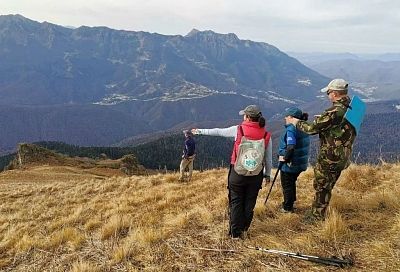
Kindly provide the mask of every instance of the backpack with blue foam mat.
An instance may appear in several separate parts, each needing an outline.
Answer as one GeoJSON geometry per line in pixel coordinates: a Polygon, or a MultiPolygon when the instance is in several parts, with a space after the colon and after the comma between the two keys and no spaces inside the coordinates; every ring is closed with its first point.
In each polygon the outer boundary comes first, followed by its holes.
{"type": "Polygon", "coordinates": [[[351,100],[351,102],[344,116],[345,119],[353,126],[358,136],[359,132],[363,118],[365,114],[366,108],[366,104],[357,96],[353,96],[351,100]]]}

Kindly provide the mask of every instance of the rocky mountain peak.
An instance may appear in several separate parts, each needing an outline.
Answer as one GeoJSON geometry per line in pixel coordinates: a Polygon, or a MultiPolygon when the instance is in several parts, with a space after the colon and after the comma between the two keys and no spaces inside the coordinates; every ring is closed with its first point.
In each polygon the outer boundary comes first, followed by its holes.
{"type": "Polygon", "coordinates": [[[10,22],[12,21],[16,22],[21,21],[30,21],[29,19],[19,14],[14,14],[16,15],[9,14],[11,15],[0,15],[0,22],[4,22],[6,21],[10,22]]]}
{"type": "Polygon", "coordinates": [[[195,35],[200,32],[198,29],[193,28],[189,33],[184,36],[186,37],[190,37],[195,35]]]}
{"type": "Polygon", "coordinates": [[[15,15],[0,15],[0,25],[1,27],[5,27],[8,25],[12,25],[16,26],[17,25],[21,26],[32,25],[37,25],[41,24],[37,22],[29,19],[21,15],[17,14],[15,15]]]}
{"type": "Polygon", "coordinates": [[[230,44],[235,44],[239,42],[240,42],[240,40],[237,36],[236,34],[232,33],[225,34],[217,33],[211,30],[200,31],[196,29],[193,29],[184,37],[189,38],[193,38],[203,42],[213,42],[218,40],[230,44]]]}

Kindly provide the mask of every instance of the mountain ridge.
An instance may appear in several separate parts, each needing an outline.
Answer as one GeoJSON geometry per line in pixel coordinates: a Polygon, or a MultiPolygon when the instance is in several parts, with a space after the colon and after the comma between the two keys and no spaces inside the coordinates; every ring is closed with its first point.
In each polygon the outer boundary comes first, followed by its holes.
{"type": "Polygon", "coordinates": [[[164,35],[139,31],[116,30],[106,27],[91,27],[83,26],[73,29],[46,22],[40,23],[18,16],[3,16],[0,22],[0,56],[3,60],[0,71],[7,72],[0,80],[0,96],[2,103],[33,104],[98,103],[114,95],[115,100],[134,99],[142,100],[166,97],[183,92],[184,96],[190,98],[187,94],[195,90],[206,95],[210,95],[216,92],[227,92],[253,96],[280,95],[289,100],[311,100],[327,79],[306,67],[270,44],[241,40],[233,33],[221,34],[210,31],[192,31],[185,35],[164,35]],[[36,97],[29,95],[34,88],[36,97]],[[12,100],[7,94],[14,91],[12,100]],[[21,65],[20,74],[14,73],[21,65]],[[34,81],[37,77],[41,82],[34,81]],[[57,97],[53,92],[57,90],[57,97]]]}
{"type": "Polygon", "coordinates": [[[364,101],[372,101],[396,99],[400,99],[400,82],[398,76],[400,72],[400,53],[372,54],[332,53],[299,53],[291,52],[289,55],[296,57],[304,64],[323,75],[332,78],[345,78],[350,84],[354,92],[364,97],[364,101]]]}

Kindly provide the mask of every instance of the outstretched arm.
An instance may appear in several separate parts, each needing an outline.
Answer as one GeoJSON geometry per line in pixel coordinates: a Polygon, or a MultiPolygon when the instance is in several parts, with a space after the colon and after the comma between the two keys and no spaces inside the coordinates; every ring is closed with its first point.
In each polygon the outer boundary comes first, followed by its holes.
{"type": "Polygon", "coordinates": [[[222,128],[204,129],[192,129],[192,133],[196,135],[206,135],[213,136],[230,137],[235,138],[237,134],[237,125],[226,128],[222,128]]]}
{"type": "Polygon", "coordinates": [[[337,116],[337,110],[335,109],[327,109],[322,115],[317,117],[313,122],[301,121],[301,120],[297,122],[296,127],[307,134],[313,135],[329,129],[330,128],[334,125],[341,121],[337,116]]]}

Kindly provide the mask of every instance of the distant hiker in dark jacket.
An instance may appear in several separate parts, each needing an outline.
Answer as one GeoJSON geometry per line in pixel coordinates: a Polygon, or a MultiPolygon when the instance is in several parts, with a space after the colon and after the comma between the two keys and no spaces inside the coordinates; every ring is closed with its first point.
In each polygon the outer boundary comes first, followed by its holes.
{"type": "Polygon", "coordinates": [[[296,119],[291,123],[296,124],[297,129],[311,135],[318,134],[320,139],[320,148],[317,157],[317,162],[314,168],[315,179],[313,184],[315,191],[315,195],[311,211],[305,216],[311,221],[324,219],[331,197],[332,190],[342,171],[349,166],[352,149],[356,134],[356,130],[344,117],[345,114],[350,104],[351,100],[348,96],[348,83],[342,79],[333,79],[325,89],[329,100],[333,103],[332,107],[327,109],[311,123],[296,119]]]}
{"type": "Polygon", "coordinates": [[[308,135],[296,129],[294,125],[289,122],[294,118],[300,119],[306,121],[308,118],[308,114],[303,112],[297,108],[293,107],[286,110],[285,115],[285,131],[280,138],[279,149],[278,153],[280,162],[284,163],[281,169],[281,181],[284,199],[282,206],[282,212],[293,212],[293,205],[296,200],[296,181],[301,172],[307,170],[308,163],[310,140],[308,135]]]}
{"type": "Polygon", "coordinates": [[[180,165],[180,176],[179,181],[185,181],[185,172],[186,168],[188,168],[188,172],[187,181],[190,181],[192,177],[193,168],[193,164],[195,157],[195,142],[192,137],[193,133],[189,130],[185,130],[184,132],[185,138],[185,143],[182,158],[180,165]]]}
{"type": "MultiPolygon", "coordinates": [[[[243,122],[239,125],[226,128],[202,129],[194,129],[191,131],[195,134],[215,136],[230,137],[235,138],[234,144],[231,157],[231,163],[228,178],[228,182],[229,220],[229,235],[233,238],[245,238],[253,217],[253,211],[256,204],[258,193],[262,186],[263,176],[263,172],[262,165],[260,170],[254,171],[253,175],[249,176],[238,174],[235,169],[235,164],[238,160],[238,156],[240,156],[240,143],[244,138],[258,141],[263,139],[264,146],[263,155],[260,160],[266,169],[264,178],[269,181],[271,172],[272,162],[272,147],[271,134],[265,130],[265,120],[261,112],[257,106],[253,105],[249,105],[245,109],[240,111],[238,115],[243,115],[243,122]]],[[[245,159],[248,157],[242,157],[245,159]]],[[[251,164],[251,160],[248,162],[251,164]]]]}

